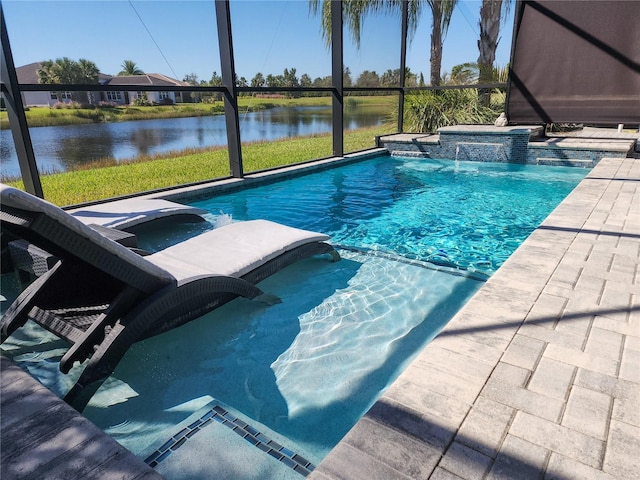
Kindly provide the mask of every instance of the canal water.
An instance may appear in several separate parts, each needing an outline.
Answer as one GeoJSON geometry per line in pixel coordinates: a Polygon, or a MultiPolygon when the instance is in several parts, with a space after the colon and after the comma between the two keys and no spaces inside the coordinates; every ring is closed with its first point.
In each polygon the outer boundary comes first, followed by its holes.
{"type": "MultiPolygon", "coordinates": [[[[41,173],[61,171],[92,161],[105,158],[120,160],[134,158],[141,155],[178,151],[188,148],[223,146],[227,144],[225,121],[223,114],[213,116],[149,120],[108,123],[29,128],[38,166],[41,173]]],[[[268,140],[331,132],[331,106],[278,108],[254,112],[240,112],[241,142],[268,140]]],[[[387,121],[386,115],[377,109],[356,108],[345,110],[344,129],[353,129],[381,125],[387,121]]],[[[3,177],[20,176],[16,152],[10,130],[1,130],[0,135],[0,172],[3,177]]]]}

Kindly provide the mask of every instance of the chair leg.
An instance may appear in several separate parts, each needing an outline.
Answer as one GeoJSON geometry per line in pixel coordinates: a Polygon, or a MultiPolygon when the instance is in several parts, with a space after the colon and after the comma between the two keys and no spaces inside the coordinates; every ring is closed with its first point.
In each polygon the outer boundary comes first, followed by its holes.
{"type": "Polygon", "coordinates": [[[68,373],[76,361],[81,362],[93,354],[95,346],[100,344],[105,336],[105,327],[111,326],[131,309],[139,299],[142,294],[131,286],[119,294],[109,307],[106,312],[97,319],[84,333],[81,339],[77,340],[69,349],[62,358],[60,362],[60,369],[62,373],[68,373]]]}
{"type": "Polygon", "coordinates": [[[104,382],[113,372],[120,361],[134,343],[142,339],[149,330],[160,329],[161,325],[175,317],[184,317],[184,323],[213,309],[219,304],[218,297],[223,292],[252,299],[262,294],[261,290],[254,285],[242,279],[230,277],[211,277],[203,276],[184,283],[178,287],[172,286],[166,288],[146,299],[117,321],[95,350],[77,382],[63,399],[80,412],[84,409],[92,397],[104,382]]]}
{"type": "Polygon", "coordinates": [[[47,272],[38,278],[22,292],[5,313],[0,324],[0,343],[2,343],[14,332],[25,324],[28,319],[28,313],[36,304],[43,297],[47,296],[47,285],[55,281],[62,269],[62,263],[58,262],[47,272]]]}
{"type": "Polygon", "coordinates": [[[81,413],[87,405],[92,397],[108,377],[106,377],[94,380],[85,385],[81,384],[79,380],[64,397],[63,400],[72,407],[81,413]]]}
{"type": "Polygon", "coordinates": [[[118,364],[129,348],[135,341],[133,338],[127,335],[123,326],[119,323],[117,323],[99,346],[94,354],[91,358],[77,381],[74,385],[64,397],[64,401],[80,412],[84,409],[92,397],[96,392],[113,372],[118,364]]]}

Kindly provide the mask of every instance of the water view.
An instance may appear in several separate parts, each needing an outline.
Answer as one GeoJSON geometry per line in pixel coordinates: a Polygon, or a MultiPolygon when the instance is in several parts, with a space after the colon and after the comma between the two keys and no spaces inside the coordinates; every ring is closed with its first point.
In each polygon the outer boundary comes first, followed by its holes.
{"type": "MultiPolygon", "coordinates": [[[[162,153],[190,148],[226,146],[226,131],[224,115],[214,116],[148,120],[124,122],[31,128],[30,132],[39,169],[43,173],[65,170],[91,161],[110,157],[119,160],[133,158],[141,155],[162,153]]],[[[284,107],[254,112],[240,112],[241,138],[243,142],[270,140],[331,132],[331,106],[307,106],[303,107],[284,107]]],[[[344,129],[354,129],[382,125],[386,120],[385,114],[376,109],[354,108],[345,110],[344,129]]],[[[17,157],[10,130],[1,130],[0,135],[0,167],[2,176],[11,177],[20,175],[17,157]]]]}

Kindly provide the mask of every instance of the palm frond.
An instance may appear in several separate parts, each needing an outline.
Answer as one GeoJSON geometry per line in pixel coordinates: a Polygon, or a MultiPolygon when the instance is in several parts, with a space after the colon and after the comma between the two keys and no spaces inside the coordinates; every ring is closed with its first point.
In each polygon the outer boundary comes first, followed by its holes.
{"type": "MultiPolygon", "coordinates": [[[[408,31],[410,39],[414,37],[422,10],[422,4],[424,0],[344,0],[342,4],[343,8],[343,22],[351,33],[353,40],[359,49],[360,45],[362,27],[367,16],[383,13],[400,15],[403,2],[408,2],[408,31]]],[[[309,13],[321,17],[321,32],[325,43],[329,48],[331,41],[331,0],[309,0],[309,13]]]]}

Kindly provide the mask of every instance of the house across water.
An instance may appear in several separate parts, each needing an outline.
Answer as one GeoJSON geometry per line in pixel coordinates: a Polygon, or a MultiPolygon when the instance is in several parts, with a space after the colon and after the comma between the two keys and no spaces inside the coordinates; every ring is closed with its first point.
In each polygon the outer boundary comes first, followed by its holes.
{"type": "MultiPolygon", "coordinates": [[[[159,73],[147,73],[139,75],[121,75],[115,76],[99,73],[98,78],[98,85],[113,86],[113,90],[94,92],[46,91],[22,91],[24,107],[52,106],[59,102],[68,103],[75,101],[92,105],[97,105],[103,102],[119,105],[128,105],[133,104],[142,99],[150,104],[166,104],[171,105],[177,103],[191,102],[190,94],[186,92],[162,91],[154,91],[146,90],[150,86],[175,87],[185,87],[191,84],[175,79],[159,73]],[[144,86],[146,91],[135,91],[121,90],[117,87],[134,85],[144,86]]],[[[43,66],[39,61],[30,64],[15,68],[19,84],[39,84],[38,70],[43,66]]]]}

